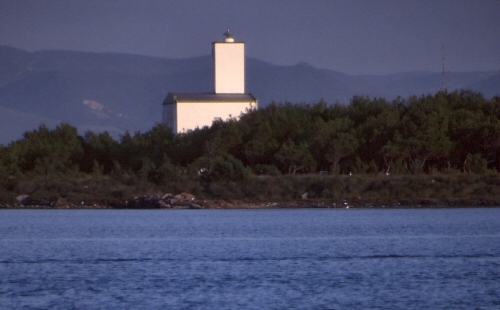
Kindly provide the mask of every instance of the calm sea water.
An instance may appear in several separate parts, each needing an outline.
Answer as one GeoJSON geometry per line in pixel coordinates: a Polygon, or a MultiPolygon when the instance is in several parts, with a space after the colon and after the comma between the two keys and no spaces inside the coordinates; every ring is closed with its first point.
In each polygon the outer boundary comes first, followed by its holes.
{"type": "Polygon", "coordinates": [[[104,309],[109,308],[132,309],[445,309],[500,309],[500,209],[351,210],[170,210],[166,211],[104,210],[0,210],[0,309],[104,309]]]}

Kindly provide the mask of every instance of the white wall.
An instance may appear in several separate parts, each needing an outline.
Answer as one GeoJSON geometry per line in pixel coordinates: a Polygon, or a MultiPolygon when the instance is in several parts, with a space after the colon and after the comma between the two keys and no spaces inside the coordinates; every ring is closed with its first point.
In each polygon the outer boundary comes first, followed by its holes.
{"type": "Polygon", "coordinates": [[[245,58],[244,53],[244,43],[239,42],[237,43],[231,43],[215,42],[214,47],[215,75],[215,93],[245,93],[245,66],[244,62],[245,58]]]}
{"type": "Polygon", "coordinates": [[[188,131],[197,128],[201,128],[205,126],[211,126],[215,118],[218,117],[224,121],[231,117],[235,117],[239,118],[240,114],[245,112],[247,108],[256,108],[256,102],[225,102],[221,103],[213,102],[183,102],[177,104],[177,130],[174,130],[175,133],[188,131]]]}

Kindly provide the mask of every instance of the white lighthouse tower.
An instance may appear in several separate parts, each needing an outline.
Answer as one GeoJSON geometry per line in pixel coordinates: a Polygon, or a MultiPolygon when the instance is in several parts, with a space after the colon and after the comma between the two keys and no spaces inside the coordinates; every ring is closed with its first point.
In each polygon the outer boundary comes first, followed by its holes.
{"type": "Polygon", "coordinates": [[[258,100],[251,94],[245,93],[245,66],[244,43],[235,41],[229,29],[224,35],[224,42],[213,42],[213,50],[215,74],[215,89],[214,93],[175,93],[169,92],[163,103],[163,112],[162,121],[171,128],[174,133],[181,133],[207,126],[211,126],[214,121],[224,121],[231,118],[238,118],[249,110],[258,109],[258,100]]]}
{"type": "Polygon", "coordinates": [[[245,65],[244,42],[235,42],[233,35],[228,29],[224,34],[224,42],[213,42],[213,50],[215,69],[215,94],[245,94],[245,65]]]}

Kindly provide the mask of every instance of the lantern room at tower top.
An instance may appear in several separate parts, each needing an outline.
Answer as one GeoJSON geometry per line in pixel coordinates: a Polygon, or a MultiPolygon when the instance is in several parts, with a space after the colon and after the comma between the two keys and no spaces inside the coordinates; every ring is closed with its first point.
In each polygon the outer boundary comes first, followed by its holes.
{"type": "Polygon", "coordinates": [[[193,129],[212,125],[213,121],[218,120],[225,120],[232,117],[238,117],[249,109],[254,109],[258,108],[258,102],[256,98],[250,94],[245,93],[245,58],[244,43],[235,41],[232,33],[229,30],[224,33],[224,42],[213,42],[213,53],[215,84],[213,93],[169,93],[163,103],[163,109],[162,122],[170,127],[174,133],[186,132],[193,129]]]}

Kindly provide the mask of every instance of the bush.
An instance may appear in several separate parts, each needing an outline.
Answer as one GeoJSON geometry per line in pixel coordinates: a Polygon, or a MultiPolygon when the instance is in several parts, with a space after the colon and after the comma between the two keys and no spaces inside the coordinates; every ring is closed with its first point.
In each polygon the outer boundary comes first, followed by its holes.
{"type": "Polygon", "coordinates": [[[149,181],[157,185],[164,184],[173,181],[177,181],[180,179],[180,175],[179,171],[180,169],[171,164],[169,158],[165,157],[161,166],[157,168],[149,169],[147,177],[149,181]]]}
{"type": "Polygon", "coordinates": [[[230,155],[223,155],[211,160],[209,169],[207,177],[209,181],[242,181],[247,180],[250,174],[241,161],[230,155]]]}
{"type": "Polygon", "coordinates": [[[277,167],[273,165],[261,164],[256,164],[253,170],[255,174],[259,175],[263,175],[276,176],[281,175],[281,173],[280,171],[277,167]]]}

